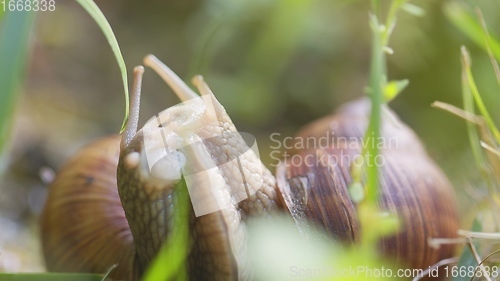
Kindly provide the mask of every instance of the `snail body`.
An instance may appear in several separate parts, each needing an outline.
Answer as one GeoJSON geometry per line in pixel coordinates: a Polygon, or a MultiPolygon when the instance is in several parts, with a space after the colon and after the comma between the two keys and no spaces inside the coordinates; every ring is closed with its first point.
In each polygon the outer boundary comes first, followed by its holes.
{"type": "MultiPolygon", "coordinates": [[[[277,170],[275,179],[249,147],[207,85],[199,75],[192,81],[200,91],[201,97],[196,94],[169,69],[152,55],[145,58],[145,63],[159,73],[183,102],[164,111],[148,121],[142,129],[138,129],[142,67],[136,67],[130,119],[121,137],[114,136],[104,141],[98,141],[84,149],[63,167],[50,188],[48,199],[41,221],[43,249],[48,269],[54,271],[102,272],[115,263],[119,267],[111,273],[113,278],[136,280],[142,275],[162,245],[170,238],[176,203],[176,187],[181,179],[186,181],[191,200],[189,220],[190,250],[187,263],[190,280],[253,280],[253,274],[247,258],[246,220],[252,217],[273,217],[278,212],[290,213],[300,227],[310,223],[319,225],[336,237],[355,242],[359,237],[354,204],[349,198],[346,187],[350,183],[349,162],[342,165],[328,164],[311,167],[293,165],[285,160],[277,170]],[[89,235],[98,226],[101,231],[89,235]],[[107,250],[104,260],[100,251],[107,250]],[[84,195],[87,190],[96,195],[84,195]],[[157,160],[152,164],[151,156],[157,160]]],[[[384,150],[383,154],[388,160],[388,166],[383,168],[381,184],[381,207],[399,213],[404,223],[404,231],[381,242],[382,251],[401,259],[415,268],[422,268],[452,255],[452,248],[432,251],[427,244],[427,239],[433,237],[455,237],[458,219],[454,207],[452,189],[446,178],[428,157],[414,133],[398,121],[397,126],[387,119],[394,115],[389,112],[384,118],[384,133],[398,138],[403,144],[399,148],[384,150]],[[413,231],[416,226],[422,230],[413,231]]],[[[350,105],[347,109],[303,128],[299,135],[319,138],[327,132],[334,132],[336,136],[363,137],[370,105],[365,100],[350,105]]],[[[311,155],[347,153],[355,156],[359,151],[345,147],[328,147],[301,151],[296,154],[311,155]]]]}
{"type": "MultiPolygon", "coordinates": [[[[202,99],[188,88],[173,72],[152,56],[148,56],[145,62],[159,72],[183,102],[183,104],[169,108],[157,116],[159,123],[149,122],[141,129],[137,130],[140,102],[140,91],[143,67],[136,67],[133,95],[131,101],[130,119],[119,143],[109,144],[115,153],[111,155],[102,154],[103,159],[96,164],[111,163],[115,171],[99,171],[97,167],[81,167],[90,173],[103,172],[100,176],[110,178],[116,185],[100,185],[102,189],[113,189],[115,202],[123,206],[121,219],[129,223],[128,238],[133,237],[132,245],[123,245],[132,251],[133,255],[115,257],[108,260],[101,260],[97,257],[77,257],[71,262],[60,261],[61,256],[54,256],[51,249],[59,244],[78,244],[83,237],[71,240],[65,238],[80,227],[91,226],[88,222],[100,218],[97,214],[91,217],[79,217],[76,209],[69,205],[60,206],[59,202],[72,195],[59,196],[60,190],[77,191],[68,184],[62,187],[58,179],[50,186],[49,199],[41,220],[43,247],[48,269],[52,271],[79,271],[102,272],[115,263],[126,266],[112,273],[113,278],[137,280],[155,257],[162,243],[168,241],[172,230],[172,215],[175,210],[176,186],[180,179],[181,165],[195,170],[183,169],[185,181],[190,181],[188,186],[192,204],[189,223],[192,244],[187,262],[190,280],[252,280],[252,274],[248,264],[246,252],[246,221],[249,217],[270,216],[281,207],[275,188],[275,179],[240,136],[224,109],[215,98],[200,76],[195,82],[202,94],[202,99]],[[167,142],[178,146],[178,150],[167,151],[174,157],[158,157],[159,173],[154,166],[148,166],[148,155],[153,157],[165,150],[164,135],[167,142]],[[53,216],[72,216],[72,224],[61,226],[53,216]],[[163,167],[169,167],[169,176],[165,176],[163,167]],[[165,128],[164,134],[158,134],[158,128],[165,128]],[[93,258],[100,266],[88,261],[93,258]],[[213,182],[220,183],[214,187],[209,184],[213,182]]],[[[71,160],[57,177],[64,177],[64,171],[73,169],[71,160]]],[[[93,244],[91,240],[86,247],[99,249],[100,244],[93,244]]],[[[91,149],[100,145],[99,140],[86,149],[91,149]]],[[[66,255],[72,256],[72,248],[68,245],[66,255]]],[[[86,204],[88,208],[99,207],[86,204]]],[[[108,235],[109,240],[116,239],[108,235]]]]}
{"type": "MultiPolygon", "coordinates": [[[[130,224],[136,247],[139,266],[141,273],[155,256],[162,243],[168,239],[175,195],[175,182],[164,177],[164,168],[158,176],[155,171],[147,168],[147,154],[165,149],[165,143],[175,142],[181,152],[172,149],[173,157],[167,157],[165,165],[171,170],[177,169],[180,175],[181,166],[199,168],[195,171],[183,170],[190,194],[193,207],[204,214],[200,216],[192,210],[190,229],[193,243],[188,263],[191,280],[203,280],[210,276],[215,280],[247,280],[251,278],[246,259],[245,228],[245,220],[247,216],[262,216],[273,212],[278,206],[275,190],[275,180],[253,153],[239,154],[240,150],[245,151],[247,146],[239,137],[232,121],[201,78],[197,77],[195,83],[205,99],[201,98],[183,84],[171,84],[173,88],[184,103],[166,110],[136,133],[137,120],[131,120],[123,134],[118,165],[118,188],[127,219],[130,224]],[[238,192],[246,188],[256,191],[244,199],[234,204],[226,204],[224,208],[218,208],[224,195],[232,199],[239,196],[238,192]],[[238,155],[245,168],[241,172],[245,182],[237,180],[239,168],[236,162],[230,161],[231,155],[238,155]],[[212,186],[208,183],[219,181],[222,185],[212,186]],[[130,157],[140,159],[131,164],[130,157]],[[161,134],[157,134],[159,127],[165,129],[161,134]],[[203,173],[210,170],[214,173],[203,173]],[[245,184],[244,188],[236,187],[245,184]],[[203,114],[199,114],[201,107],[203,114]],[[184,161],[177,161],[182,157],[184,161]]],[[[170,73],[156,58],[148,56],[145,63],[160,69],[158,73],[170,73]]],[[[138,116],[139,104],[139,97],[135,96],[131,105],[131,116],[138,116]]],[[[169,75],[166,80],[179,79],[174,75],[169,75]]],[[[134,93],[139,93],[140,84],[134,93]]],[[[141,82],[138,78],[135,85],[141,82]]]]}

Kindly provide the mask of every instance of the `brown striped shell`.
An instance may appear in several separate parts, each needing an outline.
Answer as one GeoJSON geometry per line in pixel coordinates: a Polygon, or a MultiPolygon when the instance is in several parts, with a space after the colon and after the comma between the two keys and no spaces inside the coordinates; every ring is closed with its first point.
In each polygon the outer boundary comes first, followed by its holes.
{"type": "MultiPolygon", "coordinates": [[[[452,238],[457,236],[458,219],[452,186],[444,174],[429,157],[415,134],[388,109],[384,108],[382,138],[396,140],[393,144],[382,148],[380,189],[381,193],[379,204],[381,208],[398,214],[403,229],[397,235],[384,239],[380,244],[382,251],[394,260],[412,268],[426,268],[442,259],[450,257],[454,254],[453,246],[445,245],[438,249],[429,246],[428,238],[452,238]]],[[[284,161],[277,171],[277,182],[285,203],[298,225],[305,229],[311,223],[344,242],[356,242],[359,238],[359,227],[356,215],[356,204],[350,199],[347,187],[351,181],[350,169],[353,159],[361,153],[357,142],[361,140],[368,123],[370,104],[368,99],[356,101],[345,106],[337,114],[318,120],[307,126],[298,134],[297,141],[310,137],[314,139],[329,137],[327,145],[295,150],[295,155],[284,161]]]]}
{"type": "Polygon", "coordinates": [[[119,265],[111,272],[111,277],[118,280],[126,279],[134,253],[133,239],[118,195],[116,174],[119,154],[120,135],[114,135],[96,141],[88,145],[71,157],[59,172],[49,188],[48,198],[41,219],[41,233],[43,252],[48,270],[54,272],[87,272],[104,273],[114,264],[119,265]]]}

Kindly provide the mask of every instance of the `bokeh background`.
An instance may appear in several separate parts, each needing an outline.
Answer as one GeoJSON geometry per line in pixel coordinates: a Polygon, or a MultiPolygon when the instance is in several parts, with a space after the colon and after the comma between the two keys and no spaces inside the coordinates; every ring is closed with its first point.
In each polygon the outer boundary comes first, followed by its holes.
{"type": "MultiPolygon", "coordinates": [[[[291,136],[303,125],[329,113],[342,104],[363,95],[368,81],[371,36],[368,24],[369,1],[313,0],[141,0],[95,0],[114,29],[130,74],[133,66],[141,64],[144,56],[152,52],[188,82],[194,74],[202,74],[239,129],[257,136],[262,160],[271,167],[273,162],[269,154],[272,143],[269,136],[273,133],[280,133],[282,137],[291,136]]],[[[38,239],[37,218],[41,211],[47,189],[41,178],[48,177],[78,148],[92,140],[119,131],[124,115],[124,99],[120,73],[113,54],[99,28],[87,13],[74,1],[56,1],[56,11],[37,13],[32,34],[26,77],[17,100],[10,139],[2,157],[3,176],[0,182],[0,272],[44,271],[38,239]]],[[[396,53],[388,57],[389,79],[410,79],[410,85],[390,105],[420,136],[430,154],[450,177],[459,195],[464,228],[468,226],[481,193],[471,193],[471,186],[480,191],[483,186],[471,155],[464,121],[429,106],[436,99],[461,106],[460,69],[460,46],[465,45],[471,50],[474,74],[484,99],[495,121],[500,125],[499,89],[487,55],[452,25],[445,13],[453,1],[412,1],[426,11],[421,18],[401,11],[390,45],[396,53]]],[[[141,124],[160,111],[179,102],[169,88],[148,68],[144,76],[141,112],[141,124]]],[[[492,35],[500,33],[500,2],[495,0],[457,1],[468,6],[481,6],[492,35]]]]}

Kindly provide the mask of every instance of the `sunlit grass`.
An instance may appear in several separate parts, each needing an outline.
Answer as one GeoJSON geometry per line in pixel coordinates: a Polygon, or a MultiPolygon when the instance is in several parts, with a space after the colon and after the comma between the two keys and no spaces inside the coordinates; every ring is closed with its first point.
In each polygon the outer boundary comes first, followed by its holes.
{"type": "Polygon", "coordinates": [[[125,114],[123,123],[120,132],[124,131],[129,115],[129,103],[128,80],[128,75],[125,63],[117,40],[111,27],[106,19],[106,18],[97,5],[91,0],[76,0],[88,13],[94,20],[98,25],[105,36],[115,56],[117,62],[119,66],[123,83],[125,102],[125,114]]]}
{"type": "Polygon", "coordinates": [[[102,274],[95,274],[73,273],[14,273],[0,273],[0,280],[5,281],[104,281],[102,274]]]}
{"type": "Polygon", "coordinates": [[[184,178],[183,177],[175,187],[176,200],[174,206],[176,211],[173,215],[172,232],[166,241],[165,241],[156,257],[145,273],[142,281],[179,280],[188,280],[187,266],[186,262],[189,251],[189,211],[191,207],[191,203],[184,178]]]}
{"type": "MultiPolygon", "coordinates": [[[[189,197],[184,179],[176,186],[176,212],[174,212],[173,225],[173,233],[163,245],[154,261],[146,271],[143,280],[149,281],[162,280],[169,280],[173,278],[177,280],[188,280],[185,264],[188,253],[188,243],[189,239],[188,226],[188,215],[190,204],[189,197]]],[[[105,17],[98,7],[93,1],[76,0],[89,13],[105,35],[119,65],[122,77],[125,95],[125,103],[126,107],[124,121],[122,125],[121,132],[123,131],[128,120],[129,112],[129,98],[126,66],[121,53],[120,48],[112,29],[105,17]]]]}
{"type": "Polygon", "coordinates": [[[455,26],[475,43],[486,50],[488,49],[488,45],[496,59],[500,59],[500,41],[496,37],[492,36],[488,36],[488,44],[485,44],[483,27],[482,27],[480,22],[471,14],[469,9],[461,2],[457,1],[449,1],[445,7],[444,11],[446,15],[449,19],[455,26]]]}
{"type": "MultiPolygon", "coordinates": [[[[498,208],[498,201],[500,182],[500,134],[484,102],[476,84],[472,71],[472,60],[466,47],[462,45],[461,52],[462,72],[461,76],[462,88],[463,110],[443,103],[435,103],[434,105],[461,117],[467,121],[467,130],[471,148],[477,168],[481,173],[488,188],[489,195],[488,206],[483,212],[495,212],[498,208]]],[[[477,19],[473,17],[469,9],[464,5],[451,1],[445,8],[446,14],[452,23],[475,43],[482,47],[488,54],[499,85],[500,85],[500,71],[496,60],[500,59],[500,44],[498,40],[489,34],[486,23],[481,11],[476,7],[477,19]]],[[[475,274],[480,274],[487,280],[491,280],[490,273],[483,267],[489,258],[496,254],[498,250],[490,251],[486,246],[483,254],[482,240],[493,240],[500,241],[499,233],[489,233],[483,232],[483,221],[479,218],[482,214],[478,214],[472,225],[471,231],[460,230],[459,235],[465,237],[467,246],[463,250],[457,265],[459,269],[471,266],[477,269],[475,274]]],[[[472,280],[468,276],[454,276],[453,281],[472,280]]],[[[494,224],[494,228],[498,231],[498,225],[494,224]]],[[[499,103],[500,99],[496,99],[499,103]]]]}
{"type": "Polygon", "coordinates": [[[25,66],[31,44],[30,43],[30,33],[35,14],[30,12],[10,12],[0,15],[0,17],[5,16],[0,24],[1,29],[0,32],[0,155],[1,155],[10,135],[17,98],[22,89],[21,85],[24,75],[25,66]]]}

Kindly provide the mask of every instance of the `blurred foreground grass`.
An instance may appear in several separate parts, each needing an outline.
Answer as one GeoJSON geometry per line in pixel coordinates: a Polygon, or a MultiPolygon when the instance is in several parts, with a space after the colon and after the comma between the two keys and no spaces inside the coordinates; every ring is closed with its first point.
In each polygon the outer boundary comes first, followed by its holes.
{"type": "Polygon", "coordinates": [[[6,13],[0,13],[0,35],[0,175],[2,174],[5,166],[5,159],[1,157],[10,136],[10,132],[12,128],[14,111],[16,106],[17,96],[21,94],[25,67],[31,46],[30,38],[32,26],[35,14],[30,12],[12,12],[6,13]]]}

